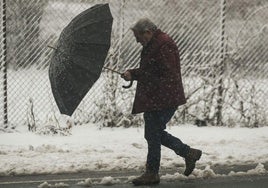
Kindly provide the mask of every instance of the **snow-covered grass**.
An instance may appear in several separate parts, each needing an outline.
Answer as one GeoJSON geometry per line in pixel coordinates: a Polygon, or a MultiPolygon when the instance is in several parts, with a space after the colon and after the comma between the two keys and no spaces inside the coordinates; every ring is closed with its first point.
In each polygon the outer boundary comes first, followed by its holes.
{"type": "MultiPolygon", "coordinates": [[[[101,128],[97,125],[92,124],[88,124],[83,126],[76,126],[72,128],[70,136],[50,136],[38,135],[34,133],[23,130],[13,133],[1,133],[0,140],[0,175],[23,174],[58,173],[71,172],[92,171],[109,170],[113,171],[120,170],[140,170],[144,167],[147,151],[147,146],[144,138],[143,127],[129,128],[101,128]]],[[[206,166],[205,170],[198,169],[193,173],[193,177],[207,176],[207,173],[213,174],[210,167],[214,165],[219,165],[259,164],[257,168],[261,168],[263,164],[268,162],[268,127],[256,128],[257,129],[241,128],[211,127],[198,127],[191,125],[181,125],[179,126],[171,126],[167,128],[170,133],[178,137],[185,143],[192,147],[202,149],[203,153],[201,160],[198,163],[199,166],[206,166]]],[[[162,147],[162,153],[161,168],[176,168],[184,166],[184,160],[169,149],[162,147]]],[[[257,173],[268,173],[264,166],[261,171],[256,170],[257,173]]],[[[175,178],[182,175],[174,174],[175,178]]],[[[233,175],[231,171],[228,175],[233,175]]]]}
{"type": "MultiPolygon", "coordinates": [[[[30,103],[32,100],[33,114],[35,118],[35,123],[39,126],[44,126],[53,116],[60,118],[61,116],[55,102],[51,89],[47,70],[37,70],[33,68],[26,70],[19,70],[15,71],[9,70],[8,99],[8,113],[9,123],[19,126],[27,126],[28,121],[27,116],[29,115],[30,103]]],[[[265,126],[267,121],[267,100],[265,97],[268,93],[268,88],[264,86],[268,79],[239,80],[239,91],[234,89],[235,83],[228,83],[228,79],[226,79],[225,87],[229,89],[224,99],[223,117],[225,125],[250,125],[256,122],[257,126],[265,126]],[[253,86],[256,89],[252,90],[253,86]]],[[[119,78],[118,83],[109,83],[110,78],[107,72],[103,72],[97,82],[94,84],[75,111],[73,116],[76,122],[83,124],[89,122],[95,122],[103,118],[101,114],[111,111],[110,116],[114,116],[114,111],[128,115],[131,111],[135,90],[135,85],[129,90],[124,90],[121,86],[127,84],[123,80],[119,78]],[[114,99],[112,93],[116,86],[117,88],[114,99]]],[[[184,108],[188,109],[186,115],[192,114],[202,120],[208,116],[213,116],[209,112],[214,112],[216,107],[215,98],[213,103],[210,105],[210,96],[214,87],[204,83],[201,78],[192,77],[184,79],[186,95],[191,96],[184,108]],[[201,86],[202,84],[204,88],[199,90],[192,95],[191,94],[195,89],[201,86]]],[[[113,117],[116,121],[120,122],[120,118],[113,117]]],[[[194,119],[191,115],[191,122],[194,119]]],[[[123,126],[118,124],[118,126],[123,126]]]]}

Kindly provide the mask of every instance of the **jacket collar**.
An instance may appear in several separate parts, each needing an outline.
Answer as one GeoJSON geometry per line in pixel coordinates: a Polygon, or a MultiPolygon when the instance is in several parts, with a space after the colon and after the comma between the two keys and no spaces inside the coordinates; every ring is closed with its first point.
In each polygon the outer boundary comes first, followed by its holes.
{"type": "Polygon", "coordinates": [[[157,29],[154,33],[152,37],[147,46],[149,46],[158,41],[158,39],[157,39],[160,34],[163,33],[160,29],[157,29]]]}
{"type": "Polygon", "coordinates": [[[154,33],[150,41],[148,42],[147,47],[146,45],[143,49],[145,50],[153,48],[153,49],[158,47],[159,46],[160,46],[161,41],[159,39],[159,35],[164,33],[159,29],[157,29],[154,33]]]}

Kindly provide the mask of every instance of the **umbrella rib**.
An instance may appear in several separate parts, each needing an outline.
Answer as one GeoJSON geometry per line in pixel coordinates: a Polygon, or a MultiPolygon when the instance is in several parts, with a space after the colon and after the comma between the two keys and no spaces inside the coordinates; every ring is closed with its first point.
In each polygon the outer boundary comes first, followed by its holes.
{"type": "Polygon", "coordinates": [[[107,19],[100,20],[89,23],[91,21],[86,21],[86,22],[78,26],[73,30],[75,31],[80,30],[82,28],[86,26],[91,26],[89,25],[97,24],[102,22],[111,21],[112,19],[111,18],[107,18],[107,19]]]}
{"type": "MultiPolygon", "coordinates": [[[[61,36],[67,39],[72,37],[73,33],[78,32],[76,31],[82,30],[80,29],[86,26],[92,25],[98,23],[107,21],[111,21],[113,19],[108,18],[110,19],[101,20],[103,21],[95,21],[90,24],[86,24],[89,22],[87,22],[81,25],[74,28],[73,29],[71,33],[70,31],[67,35],[64,31],[62,32],[63,36],[61,36]]],[[[69,27],[73,27],[75,26],[71,26],[69,27]]]]}

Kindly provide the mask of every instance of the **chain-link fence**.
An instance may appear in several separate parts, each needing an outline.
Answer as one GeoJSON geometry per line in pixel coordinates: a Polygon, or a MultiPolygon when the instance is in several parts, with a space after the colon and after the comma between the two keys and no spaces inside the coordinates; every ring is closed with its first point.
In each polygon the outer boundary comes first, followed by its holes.
{"type": "MultiPolygon", "coordinates": [[[[9,124],[28,124],[34,122],[41,126],[55,117],[59,117],[60,115],[52,94],[48,77],[48,68],[52,49],[46,46],[54,46],[63,28],[77,15],[84,10],[98,3],[109,3],[114,20],[113,25],[111,47],[105,65],[122,72],[129,68],[138,67],[141,46],[137,44],[129,28],[136,21],[142,17],[147,17],[154,21],[159,28],[173,37],[180,49],[183,80],[188,103],[178,110],[174,121],[179,122],[195,123],[199,125],[211,124],[226,125],[232,125],[241,124],[245,126],[259,126],[267,124],[268,103],[267,99],[268,89],[266,82],[267,78],[266,73],[268,69],[267,58],[268,34],[268,4],[266,0],[160,0],[156,1],[150,0],[145,1],[137,0],[129,1],[121,0],[1,0],[1,94],[0,102],[2,113],[0,121],[6,127],[5,116],[7,110],[9,124]],[[7,79],[4,75],[7,69],[7,79]]],[[[116,75],[108,71],[103,71],[101,76],[78,107],[73,116],[77,123],[96,122],[101,122],[108,126],[136,123],[140,116],[131,116],[130,112],[135,91],[135,86],[126,91],[120,87],[126,83],[116,75]]]]}

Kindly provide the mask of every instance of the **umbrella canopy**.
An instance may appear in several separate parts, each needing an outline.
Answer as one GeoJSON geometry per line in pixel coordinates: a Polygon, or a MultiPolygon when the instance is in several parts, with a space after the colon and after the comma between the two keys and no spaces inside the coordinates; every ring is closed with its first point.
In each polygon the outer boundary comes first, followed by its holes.
{"type": "Polygon", "coordinates": [[[60,35],[57,46],[52,55],[49,70],[49,77],[53,94],[58,107],[61,113],[71,116],[84,97],[99,77],[110,46],[111,31],[113,19],[108,4],[98,4],[84,11],[77,16],[65,27],[60,35]]]}

